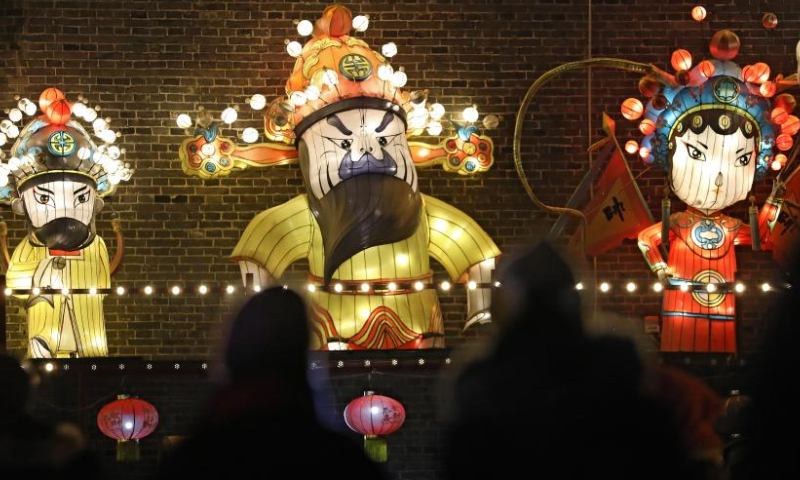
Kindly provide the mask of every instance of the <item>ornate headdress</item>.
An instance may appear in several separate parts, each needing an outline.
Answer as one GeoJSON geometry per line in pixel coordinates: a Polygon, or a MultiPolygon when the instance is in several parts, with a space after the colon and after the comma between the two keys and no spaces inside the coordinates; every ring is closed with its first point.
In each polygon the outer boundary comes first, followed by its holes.
{"type": "Polygon", "coordinates": [[[719,128],[727,129],[736,115],[748,134],[754,133],[759,146],[756,168],[757,177],[763,177],[769,167],[778,170],[786,163],[786,156],[782,154],[776,156],[774,150],[786,151],[792,147],[793,138],[800,127],[800,120],[791,114],[796,102],[790,94],[775,95],[784,87],[781,76],[771,80],[769,65],[758,63],[741,68],[731,60],[739,53],[739,39],[733,32],[725,30],[715,33],[710,44],[710,51],[714,59],[702,61],[692,68],[692,55],[682,48],[673,53],[671,63],[676,72],[673,76],[662,71],[658,78],[652,75],[644,76],[640,82],[640,91],[650,98],[645,108],[638,99],[628,98],[622,105],[622,115],[631,120],[642,118],[638,128],[645,136],[639,145],[629,142],[629,151],[637,149],[645,163],[653,163],[667,169],[669,152],[672,148],[675,137],[683,131],[684,121],[703,122],[698,113],[713,110],[719,111],[719,128]]]}
{"type": "Polygon", "coordinates": [[[72,174],[85,177],[95,182],[99,196],[106,196],[112,193],[120,182],[129,180],[133,172],[128,164],[120,160],[126,151],[114,145],[118,134],[109,128],[110,119],[98,118],[97,107],[90,108],[82,98],[73,103],[68,102],[63,93],[55,88],[48,88],[41,94],[38,105],[26,98],[19,99],[16,107],[8,111],[9,117],[0,123],[0,147],[10,139],[17,138],[10,150],[10,157],[0,150],[0,159],[8,158],[6,163],[0,162],[0,202],[10,202],[21,187],[30,180],[54,174],[72,174]],[[95,136],[103,142],[99,147],[91,136],[78,120],[72,118],[73,113],[92,125],[95,136]],[[20,131],[25,116],[33,117],[20,131]],[[42,115],[36,115],[40,109],[42,115]]]}

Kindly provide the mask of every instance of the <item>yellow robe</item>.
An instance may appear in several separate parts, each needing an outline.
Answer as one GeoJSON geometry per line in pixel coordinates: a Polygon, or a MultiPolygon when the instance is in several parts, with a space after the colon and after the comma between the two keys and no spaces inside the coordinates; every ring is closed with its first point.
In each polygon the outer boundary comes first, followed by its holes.
{"type": "MultiPolygon", "coordinates": [[[[82,357],[102,357],[108,355],[105,325],[103,313],[103,300],[106,295],[66,294],[57,293],[50,295],[41,294],[37,296],[17,295],[26,302],[29,345],[28,356],[32,358],[77,356],[82,357]]],[[[14,250],[7,273],[7,287],[13,289],[48,288],[86,289],[93,288],[103,289],[110,287],[110,272],[108,251],[102,238],[98,236],[89,246],[79,251],[77,255],[53,255],[48,248],[34,245],[26,237],[14,250]]]]}
{"type": "MultiPolygon", "coordinates": [[[[498,256],[500,252],[492,240],[473,219],[459,210],[434,198],[423,195],[422,219],[416,232],[409,238],[390,244],[372,247],[358,253],[341,264],[333,275],[332,284],[340,283],[356,287],[364,282],[433,283],[429,260],[430,256],[442,264],[452,281],[456,281],[473,265],[498,256]]],[[[377,349],[442,347],[444,329],[436,289],[379,294],[343,293],[316,291],[310,294],[314,305],[312,344],[314,349],[377,349]]],[[[311,282],[321,283],[324,261],[323,243],[319,227],[309,207],[306,195],[300,195],[287,202],[260,213],[250,222],[231,255],[234,261],[251,261],[264,267],[273,278],[279,278],[290,264],[303,258],[308,258],[311,282]]]]}

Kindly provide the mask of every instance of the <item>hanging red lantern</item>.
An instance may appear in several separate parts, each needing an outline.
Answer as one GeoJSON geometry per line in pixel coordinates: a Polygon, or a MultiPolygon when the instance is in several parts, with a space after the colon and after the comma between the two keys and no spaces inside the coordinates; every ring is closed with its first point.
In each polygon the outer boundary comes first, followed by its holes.
{"type": "Polygon", "coordinates": [[[349,428],[365,437],[365,451],[372,460],[378,462],[386,462],[388,458],[388,449],[385,437],[399,429],[404,422],[406,414],[402,404],[392,398],[375,394],[371,391],[367,391],[364,396],[352,400],[346,407],[344,411],[344,419],[349,428]]]}
{"type": "Polygon", "coordinates": [[[796,134],[800,128],[800,119],[793,115],[789,115],[787,119],[781,126],[781,133],[786,134],[792,136],[796,134]]]}
{"type": "Polygon", "coordinates": [[[737,56],[741,45],[738,36],[733,32],[729,30],[722,30],[717,32],[713,35],[709,45],[709,50],[713,57],[719,60],[731,60],[737,56]]]}
{"type": "Polygon", "coordinates": [[[104,406],[98,414],[97,420],[99,429],[107,436],[117,441],[117,460],[122,462],[127,461],[137,461],[140,457],[139,445],[138,441],[152,433],[158,424],[158,413],[154,406],[148,402],[125,395],[119,395],[115,401],[104,406]]]}
{"type": "Polygon", "coordinates": [[[789,135],[784,133],[778,136],[776,140],[776,144],[779,150],[783,151],[787,151],[791,149],[793,145],[793,138],[789,135]]]}
{"type": "Polygon", "coordinates": [[[647,97],[651,97],[657,94],[661,90],[662,85],[655,77],[647,75],[643,77],[639,80],[639,89],[642,95],[647,97]]]}
{"type": "Polygon", "coordinates": [[[753,80],[747,80],[756,83],[762,84],[768,81],[771,73],[770,68],[767,64],[762,62],[758,62],[752,66],[753,72],[755,79],[753,80]]]}
{"type": "Polygon", "coordinates": [[[46,112],[47,107],[53,102],[57,100],[65,99],[65,94],[61,90],[51,87],[44,90],[40,96],[39,101],[39,107],[42,112],[46,112]]]}
{"type": "Polygon", "coordinates": [[[644,119],[639,125],[639,130],[645,135],[649,135],[654,132],[656,127],[654,122],[649,119],[644,119]]]}
{"type": "Polygon", "coordinates": [[[773,13],[765,13],[762,17],[762,24],[764,28],[769,29],[773,29],[777,27],[778,23],[778,17],[773,13]]]}
{"type": "Polygon", "coordinates": [[[780,153],[775,156],[775,161],[779,162],[780,166],[785,166],[788,160],[787,156],[784,153],[780,153]]]}
{"type": "Polygon", "coordinates": [[[789,116],[785,109],[781,107],[775,107],[771,112],[771,121],[775,124],[780,125],[786,122],[789,116]]]}
{"type": "Polygon", "coordinates": [[[641,117],[644,109],[643,105],[641,101],[635,98],[627,98],[622,104],[621,108],[621,112],[624,117],[629,120],[635,120],[641,117]]]}
{"type": "Polygon", "coordinates": [[[629,140],[625,145],[625,151],[630,154],[634,154],[635,153],[639,150],[639,145],[637,144],[639,143],[634,140],[629,140]]]}
{"type": "Polygon", "coordinates": [[[675,71],[688,70],[692,67],[693,61],[691,53],[684,49],[676,49],[672,54],[671,59],[671,63],[675,71]]]}
{"type": "Polygon", "coordinates": [[[707,14],[707,10],[702,6],[698,5],[693,8],[691,12],[691,15],[694,20],[698,22],[701,22],[706,18],[707,14]]]}
{"type": "Polygon", "coordinates": [[[796,101],[795,97],[791,94],[783,93],[774,98],[773,106],[783,108],[789,115],[793,112],[796,106],[796,101]]]}
{"type": "Polygon", "coordinates": [[[754,83],[757,78],[757,75],[752,65],[747,65],[742,68],[742,79],[746,82],[754,83]]]}
{"type": "Polygon", "coordinates": [[[774,82],[768,81],[760,85],[759,92],[766,98],[770,98],[776,94],[777,88],[774,82]]]}
{"type": "Polygon", "coordinates": [[[59,99],[50,103],[45,110],[45,115],[51,124],[58,125],[66,124],[70,120],[71,114],[71,108],[68,102],[64,99],[59,99]]]}
{"type": "Polygon", "coordinates": [[[716,68],[712,62],[707,60],[704,60],[698,64],[698,69],[700,73],[704,78],[708,79],[712,77],[716,72],[716,68]]]}

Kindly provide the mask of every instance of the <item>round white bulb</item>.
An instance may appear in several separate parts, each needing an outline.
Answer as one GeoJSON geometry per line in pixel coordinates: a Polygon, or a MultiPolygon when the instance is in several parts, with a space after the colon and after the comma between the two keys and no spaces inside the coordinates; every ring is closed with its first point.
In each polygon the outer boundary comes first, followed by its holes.
{"type": "Polygon", "coordinates": [[[416,281],[414,285],[415,290],[420,291],[424,290],[424,286],[423,282],[419,281],[416,281]]]}
{"type": "Polygon", "coordinates": [[[7,296],[13,294],[12,289],[8,288],[7,287],[4,291],[4,294],[7,296]]]}
{"type": "Polygon", "coordinates": [[[252,127],[248,127],[243,130],[242,135],[242,139],[247,143],[253,143],[257,141],[259,137],[258,130],[252,127]]]}
{"type": "Polygon", "coordinates": [[[178,115],[176,119],[177,126],[184,129],[192,127],[193,123],[191,116],[185,113],[181,113],[183,114],[178,115]]]}
{"type": "Polygon", "coordinates": [[[392,76],[391,82],[394,87],[400,88],[406,85],[407,81],[407,74],[402,70],[397,70],[392,76]]]}
{"type": "Polygon", "coordinates": [[[397,288],[397,286],[394,282],[390,282],[387,287],[389,291],[395,291],[397,288]]]}
{"type": "Polygon", "coordinates": [[[338,283],[334,285],[334,288],[335,292],[340,293],[343,291],[343,287],[342,284],[338,283]]]}
{"type": "Polygon", "coordinates": [[[254,110],[261,110],[265,107],[267,102],[265,96],[261,94],[256,94],[249,98],[249,103],[250,107],[254,110]]]}
{"type": "Polygon", "coordinates": [[[22,98],[18,103],[18,108],[23,111],[26,115],[31,116],[35,115],[37,108],[35,103],[26,98],[22,98]]]}
{"type": "Polygon", "coordinates": [[[370,285],[366,283],[363,283],[361,286],[361,291],[365,293],[369,292],[370,290],[370,285]]]}
{"type": "Polygon", "coordinates": [[[353,28],[358,32],[364,32],[368,29],[369,25],[369,17],[365,15],[358,15],[352,19],[352,24],[353,28]]]}
{"type": "Polygon", "coordinates": [[[51,372],[54,370],[54,366],[53,364],[48,362],[48,363],[45,364],[45,369],[47,372],[51,372]]]}
{"type": "Polygon", "coordinates": [[[600,290],[605,293],[606,291],[607,293],[610,289],[610,285],[606,282],[602,282],[600,285],[600,290]]]}
{"type": "Polygon", "coordinates": [[[3,119],[0,123],[0,131],[3,132],[7,132],[9,128],[13,125],[11,121],[7,119],[3,119]]]}
{"type": "Polygon", "coordinates": [[[297,28],[298,34],[304,37],[312,34],[314,28],[312,23],[308,20],[303,20],[298,23],[297,28]]]}
{"type": "Polygon", "coordinates": [[[233,107],[229,107],[222,111],[221,120],[225,123],[230,125],[236,121],[238,117],[238,113],[233,107]]]}
{"type": "Polygon", "coordinates": [[[0,188],[5,187],[7,186],[9,182],[8,178],[8,174],[2,173],[0,173],[0,188]]]}
{"type": "Polygon", "coordinates": [[[663,285],[659,282],[657,282],[653,284],[653,290],[658,293],[662,291],[663,291],[663,285]]]}
{"type": "Polygon", "coordinates": [[[436,136],[440,135],[442,131],[442,124],[438,121],[432,121],[428,123],[427,131],[429,135],[436,136]]]}
{"type": "Polygon", "coordinates": [[[465,121],[473,123],[477,121],[479,116],[478,110],[474,107],[466,107],[462,113],[462,116],[465,121]]]}
{"type": "Polygon", "coordinates": [[[381,51],[384,57],[390,58],[394,57],[397,53],[397,47],[395,43],[393,42],[388,42],[382,46],[381,51]]]}
{"type": "Polygon", "coordinates": [[[5,134],[0,132],[0,146],[1,146],[5,145],[7,141],[7,137],[5,134]]]}
{"type": "Polygon", "coordinates": [[[22,111],[16,108],[14,108],[9,111],[9,119],[13,122],[18,122],[22,120],[23,116],[22,111]]]}
{"type": "Polygon", "coordinates": [[[101,131],[98,135],[98,137],[106,143],[109,144],[113,144],[116,140],[117,137],[116,132],[110,129],[108,129],[101,131]]]}
{"type": "Polygon", "coordinates": [[[12,124],[7,130],[6,133],[8,137],[13,139],[18,137],[20,132],[18,127],[17,126],[12,124]]]}
{"type": "Polygon", "coordinates": [[[68,288],[62,288],[61,291],[62,295],[68,295],[70,292],[68,288]]]}
{"type": "Polygon", "coordinates": [[[328,87],[332,87],[338,84],[338,75],[336,71],[332,69],[325,69],[322,76],[322,80],[328,87]]]}
{"type": "Polygon", "coordinates": [[[308,100],[313,101],[318,99],[321,93],[318,87],[314,85],[309,85],[305,90],[305,94],[308,100]]]}
{"type": "Polygon", "coordinates": [[[770,284],[765,282],[761,286],[762,291],[767,292],[768,292],[773,289],[772,288],[770,284]]]}
{"type": "Polygon", "coordinates": [[[447,281],[443,281],[440,286],[443,291],[447,291],[451,288],[451,284],[447,281]]]}
{"type": "Polygon", "coordinates": [[[307,98],[303,92],[297,91],[291,94],[290,100],[296,107],[300,107],[306,104],[307,100],[307,98]]]}
{"type": "Polygon", "coordinates": [[[229,295],[230,294],[234,293],[235,289],[235,287],[231,285],[229,285],[226,287],[226,291],[229,295]]]}
{"type": "Polygon", "coordinates": [[[97,288],[93,287],[92,286],[89,290],[89,294],[92,295],[96,295],[97,293],[97,288]]]}
{"type": "Polygon", "coordinates": [[[181,289],[178,285],[172,287],[171,292],[173,295],[177,295],[181,293],[181,289]]]}
{"type": "Polygon", "coordinates": [[[296,41],[290,41],[286,46],[286,50],[289,55],[293,57],[299,57],[302,53],[303,48],[301,44],[296,41]]]}
{"type": "Polygon", "coordinates": [[[201,148],[201,151],[204,155],[209,156],[213,156],[216,152],[216,148],[213,144],[209,143],[205,143],[201,148]]]}
{"type": "Polygon", "coordinates": [[[123,295],[125,292],[125,288],[121,286],[120,286],[116,288],[116,293],[119,295],[123,295]]]}
{"type": "Polygon", "coordinates": [[[38,287],[34,287],[33,289],[32,287],[31,293],[34,295],[38,295],[41,293],[41,289],[38,287]]]}
{"type": "Polygon", "coordinates": [[[392,66],[388,64],[382,64],[378,69],[378,76],[380,80],[386,81],[390,81],[394,73],[394,70],[392,66]]]}
{"type": "Polygon", "coordinates": [[[80,147],[77,154],[80,160],[87,160],[91,155],[91,150],[87,147],[80,147]]]}
{"type": "Polygon", "coordinates": [[[576,290],[581,291],[585,288],[583,283],[582,282],[578,282],[577,284],[576,282],[575,288],[576,290]]]}
{"type": "Polygon", "coordinates": [[[118,147],[113,145],[108,148],[108,155],[113,159],[119,159],[121,155],[121,149],[118,147]]]}
{"type": "Polygon", "coordinates": [[[435,120],[441,119],[445,115],[445,110],[444,106],[438,103],[435,103],[430,106],[430,117],[435,120]]]}
{"type": "MultiPolygon", "coordinates": [[[[86,110],[87,109],[86,105],[81,102],[76,102],[72,107],[72,113],[77,117],[82,118],[85,116],[86,110]]],[[[34,112],[35,114],[35,110],[34,108],[34,112]]]]}
{"type": "Polygon", "coordinates": [[[147,295],[151,295],[153,292],[153,287],[152,287],[148,285],[144,289],[144,293],[147,295]]]}
{"type": "Polygon", "coordinates": [[[11,157],[8,161],[7,165],[11,170],[15,170],[19,169],[21,165],[21,161],[16,157],[11,157]]]}
{"type": "Polygon", "coordinates": [[[467,285],[469,290],[475,290],[477,287],[477,283],[474,281],[469,281],[467,285]]]}
{"type": "Polygon", "coordinates": [[[626,290],[631,293],[635,292],[635,291],[637,287],[635,283],[631,282],[628,282],[626,286],[626,290]]]}
{"type": "Polygon", "coordinates": [[[685,283],[682,283],[679,287],[682,292],[687,292],[689,289],[689,284],[685,283]]]}
{"type": "Polygon", "coordinates": [[[706,288],[707,292],[715,292],[717,287],[716,286],[715,284],[711,283],[710,283],[706,285],[706,288]]]}
{"type": "Polygon", "coordinates": [[[95,109],[91,108],[86,108],[84,112],[83,118],[88,122],[93,122],[98,116],[98,115],[95,109]]]}
{"type": "Polygon", "coordinates": [[[308,291],[312,293],[316,291],[316,286],[312,284],[309,284],[307,287],[308,291]]]}
{"type": "Polygon", "coordinates": [[[133,428],[133,423],[131,422],[125,422],[124,427],[129,430],[133,428]]]}
{"type": "Polygon", "coordinates": [[[93,129],[98,133],[103,131],[107,129],[108,127],[108,123],[102,118],[96,118],[92,123],[93,129]]]}
{"type": "Polygon", "coordinates": [[[745,289],[745,285],[741,283],[737,283],[735,286],[735,291],[738,293],[742,293],[745,289]]]}

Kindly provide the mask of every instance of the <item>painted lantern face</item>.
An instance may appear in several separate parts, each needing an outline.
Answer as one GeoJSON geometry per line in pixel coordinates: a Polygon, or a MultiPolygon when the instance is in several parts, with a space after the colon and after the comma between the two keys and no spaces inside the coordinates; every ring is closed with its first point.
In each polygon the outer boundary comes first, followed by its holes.
{"type": "Polygon", "coordinates": [[[25,183],[20,192],[21,202],[27,215],[32,234],[37,241],[50,248],[64,250],[77,250],[91,243],[94,237],[93,221],[99,202],[94,181],[83,175],[72,173],[53,173],[25,183]]]}
{"type": "Polygon", "coordinates": [[[306,129],[297,142],[300,164],[309,196],[310,207],[319,225],[325,247],[325,277],[330,279],[336,268],[344,261],[360,251],[374,246],[388,244],[410,237],[418,228],[422,211],[417,175],[406,139],[406,124],[395,111],[376,108],[354,108],[329,114],[306,129]]]}
{"type": "Polygon", "coordinates": [[[685,203],[707,214],[721,210],[746,198],[752,187],[755,176],[759,145],[754,122],[742,116],[721,110],[711,110],[689,115],[674,127],[675,133],[670,145],[670,181],[672,190],[685,203]]]}

